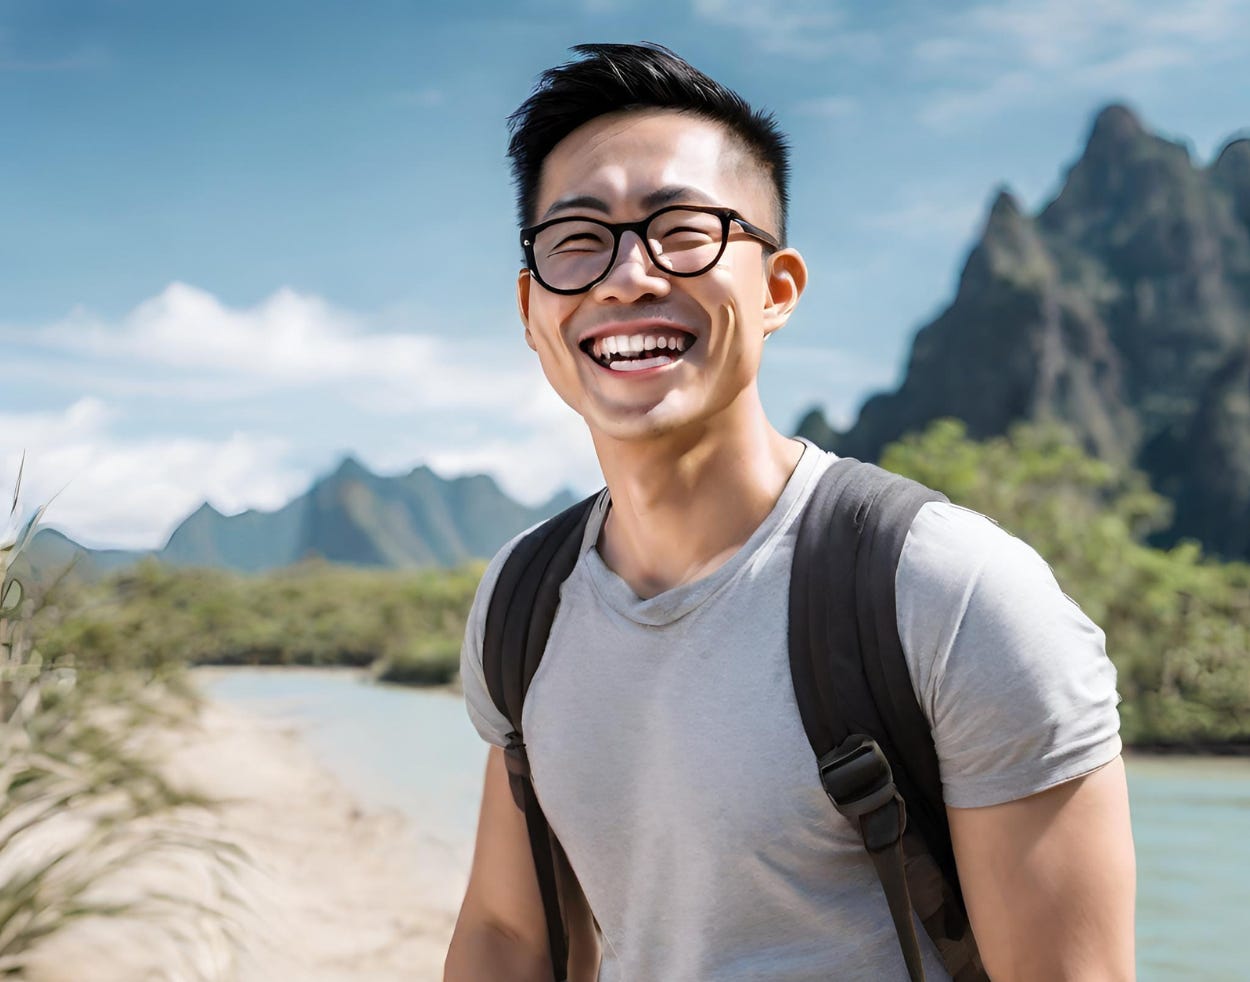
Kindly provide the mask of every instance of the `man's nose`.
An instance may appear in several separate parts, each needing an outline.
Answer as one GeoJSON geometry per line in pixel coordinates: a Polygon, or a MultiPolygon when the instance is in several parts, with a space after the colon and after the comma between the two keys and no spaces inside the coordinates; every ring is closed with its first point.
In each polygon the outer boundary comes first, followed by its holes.
{"type": "Polygon", "coordinates": [[[671,287],[671,281],[653,261],[641,237],[633,231],[623,233],[612,267],[605,278],[592,289],[594,298],[603,302],[631,302],[648,297],[666,296],[671,287]]]}

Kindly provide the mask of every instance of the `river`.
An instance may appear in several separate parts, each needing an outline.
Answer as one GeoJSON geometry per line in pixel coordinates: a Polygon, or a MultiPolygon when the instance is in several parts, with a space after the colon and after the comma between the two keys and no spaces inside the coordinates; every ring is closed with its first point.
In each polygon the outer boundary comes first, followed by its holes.
{"type": "MultiPolygon", "coordinates": [[[[445,692],[371,685],[352,672],[247,669],[211,672],[204,685],[211,696],[233,706],[295,723],[327,767],[366,805],[401,809],[466,869],[469,861],[486,749],[468,722],[460,699],[445,692]]],[[[1246,955],[1250,901],[1250,759],[1132,757],[1127,764],[1138,865],[1137,944],[1140,980],[1250,980],[1250,961],[1246,955]]]]}

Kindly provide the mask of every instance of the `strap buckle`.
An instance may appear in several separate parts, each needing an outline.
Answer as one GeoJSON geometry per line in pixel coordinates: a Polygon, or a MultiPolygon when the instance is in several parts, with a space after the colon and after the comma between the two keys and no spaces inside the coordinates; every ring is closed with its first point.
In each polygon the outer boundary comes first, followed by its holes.
{"type": "Polygon", "coordinates": [[[525,788],[532,778],[526,747],[519,733],[514,731],[508,735],[508,742],[504,750],[505,764],[514,801],[519,809],[525,811],[525,788]]]}
{"type": "Polygon", "coordinates": [[[862,734],[853,734],[840,745],[821,757],[818,762],[822,785],[834,807],[860,831],[867,849],[874,852],[889,848],[900,840],[906,823],[906,813],[904,803],[896,788],[889,763],[876,741],[862,734]]]}
{"type": "Polygon", "coordinates": [[[530,769],[526,747],[519,734],[514,731],[508,735],[508,742],[504,749],[506,767],[510,775],[526,778],[530,778],[530,769]]]}

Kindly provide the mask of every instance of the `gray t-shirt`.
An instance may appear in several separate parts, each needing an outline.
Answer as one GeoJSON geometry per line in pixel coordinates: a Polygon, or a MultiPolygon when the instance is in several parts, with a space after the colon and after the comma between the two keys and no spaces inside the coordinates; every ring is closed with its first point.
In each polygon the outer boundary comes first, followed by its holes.
{"type": "MultiPolygon", "coordinates": [[[[787,646],[789,572],[798,517],[818,477],[834,458],[808,445],[774,509],[741,549],[710,576],[643,600],[604,564],[595,546],[609,501],[604,493],[589,522],[580,559],[566,583],[546,653],[524,704],[524,728],[536,793],[576,872],[603,934],[602,982],[806,982],[907,977],[883,894],[858,836],[824,796],[793,695],[787,646]]],[[[1060,590],[1047,566],[1032,549],[974,512],[950,504],[927,504],[917,516],[904,547],[896,579],[898,625],[917,697],[933,729],[948,805],[982,807],[1023,797],[1100,767],[1120,753],[1114,669],[1105,654],[1103,633],[1060,590]]],[[[502,747],[510,728],[489,698],[482,675],[481,644],[487,601],[509,547],[504,547],[483,576],[466,634],[462,674],[469,714],[484,739],[502,747]]],[[[928,979],[947,979],[921,928],[928,979]]]]}

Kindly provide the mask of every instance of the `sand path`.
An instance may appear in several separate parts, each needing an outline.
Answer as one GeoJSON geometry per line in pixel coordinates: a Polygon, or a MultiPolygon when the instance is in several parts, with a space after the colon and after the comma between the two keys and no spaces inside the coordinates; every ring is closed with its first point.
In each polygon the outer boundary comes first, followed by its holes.
{"type": "MultiPolygon", "coordinates": [[[[171,780],[222,800],[220,808],[192,816],[201,829],[240,846],[250,858],[238,875],[236,888],[247,904],[231,939],[212,918],[183,913],[182,939],[173,939],[150,923],[83,921],[44,946],[29,973],[30,982],[139,982],[143,980],[222,979],[232,982],[437,981],[467,873],[438,843],[424,837],[399,813],[367,812],[320,766],[292,726],[274,723],[210,702],[193,725],[160,735],[171,780]]],[[[201,861],[173,863],[166,860],[151,868],[131,871],[118,882],[123,891],[146,883],[210,903],[221,902],[201,861]]]]}

